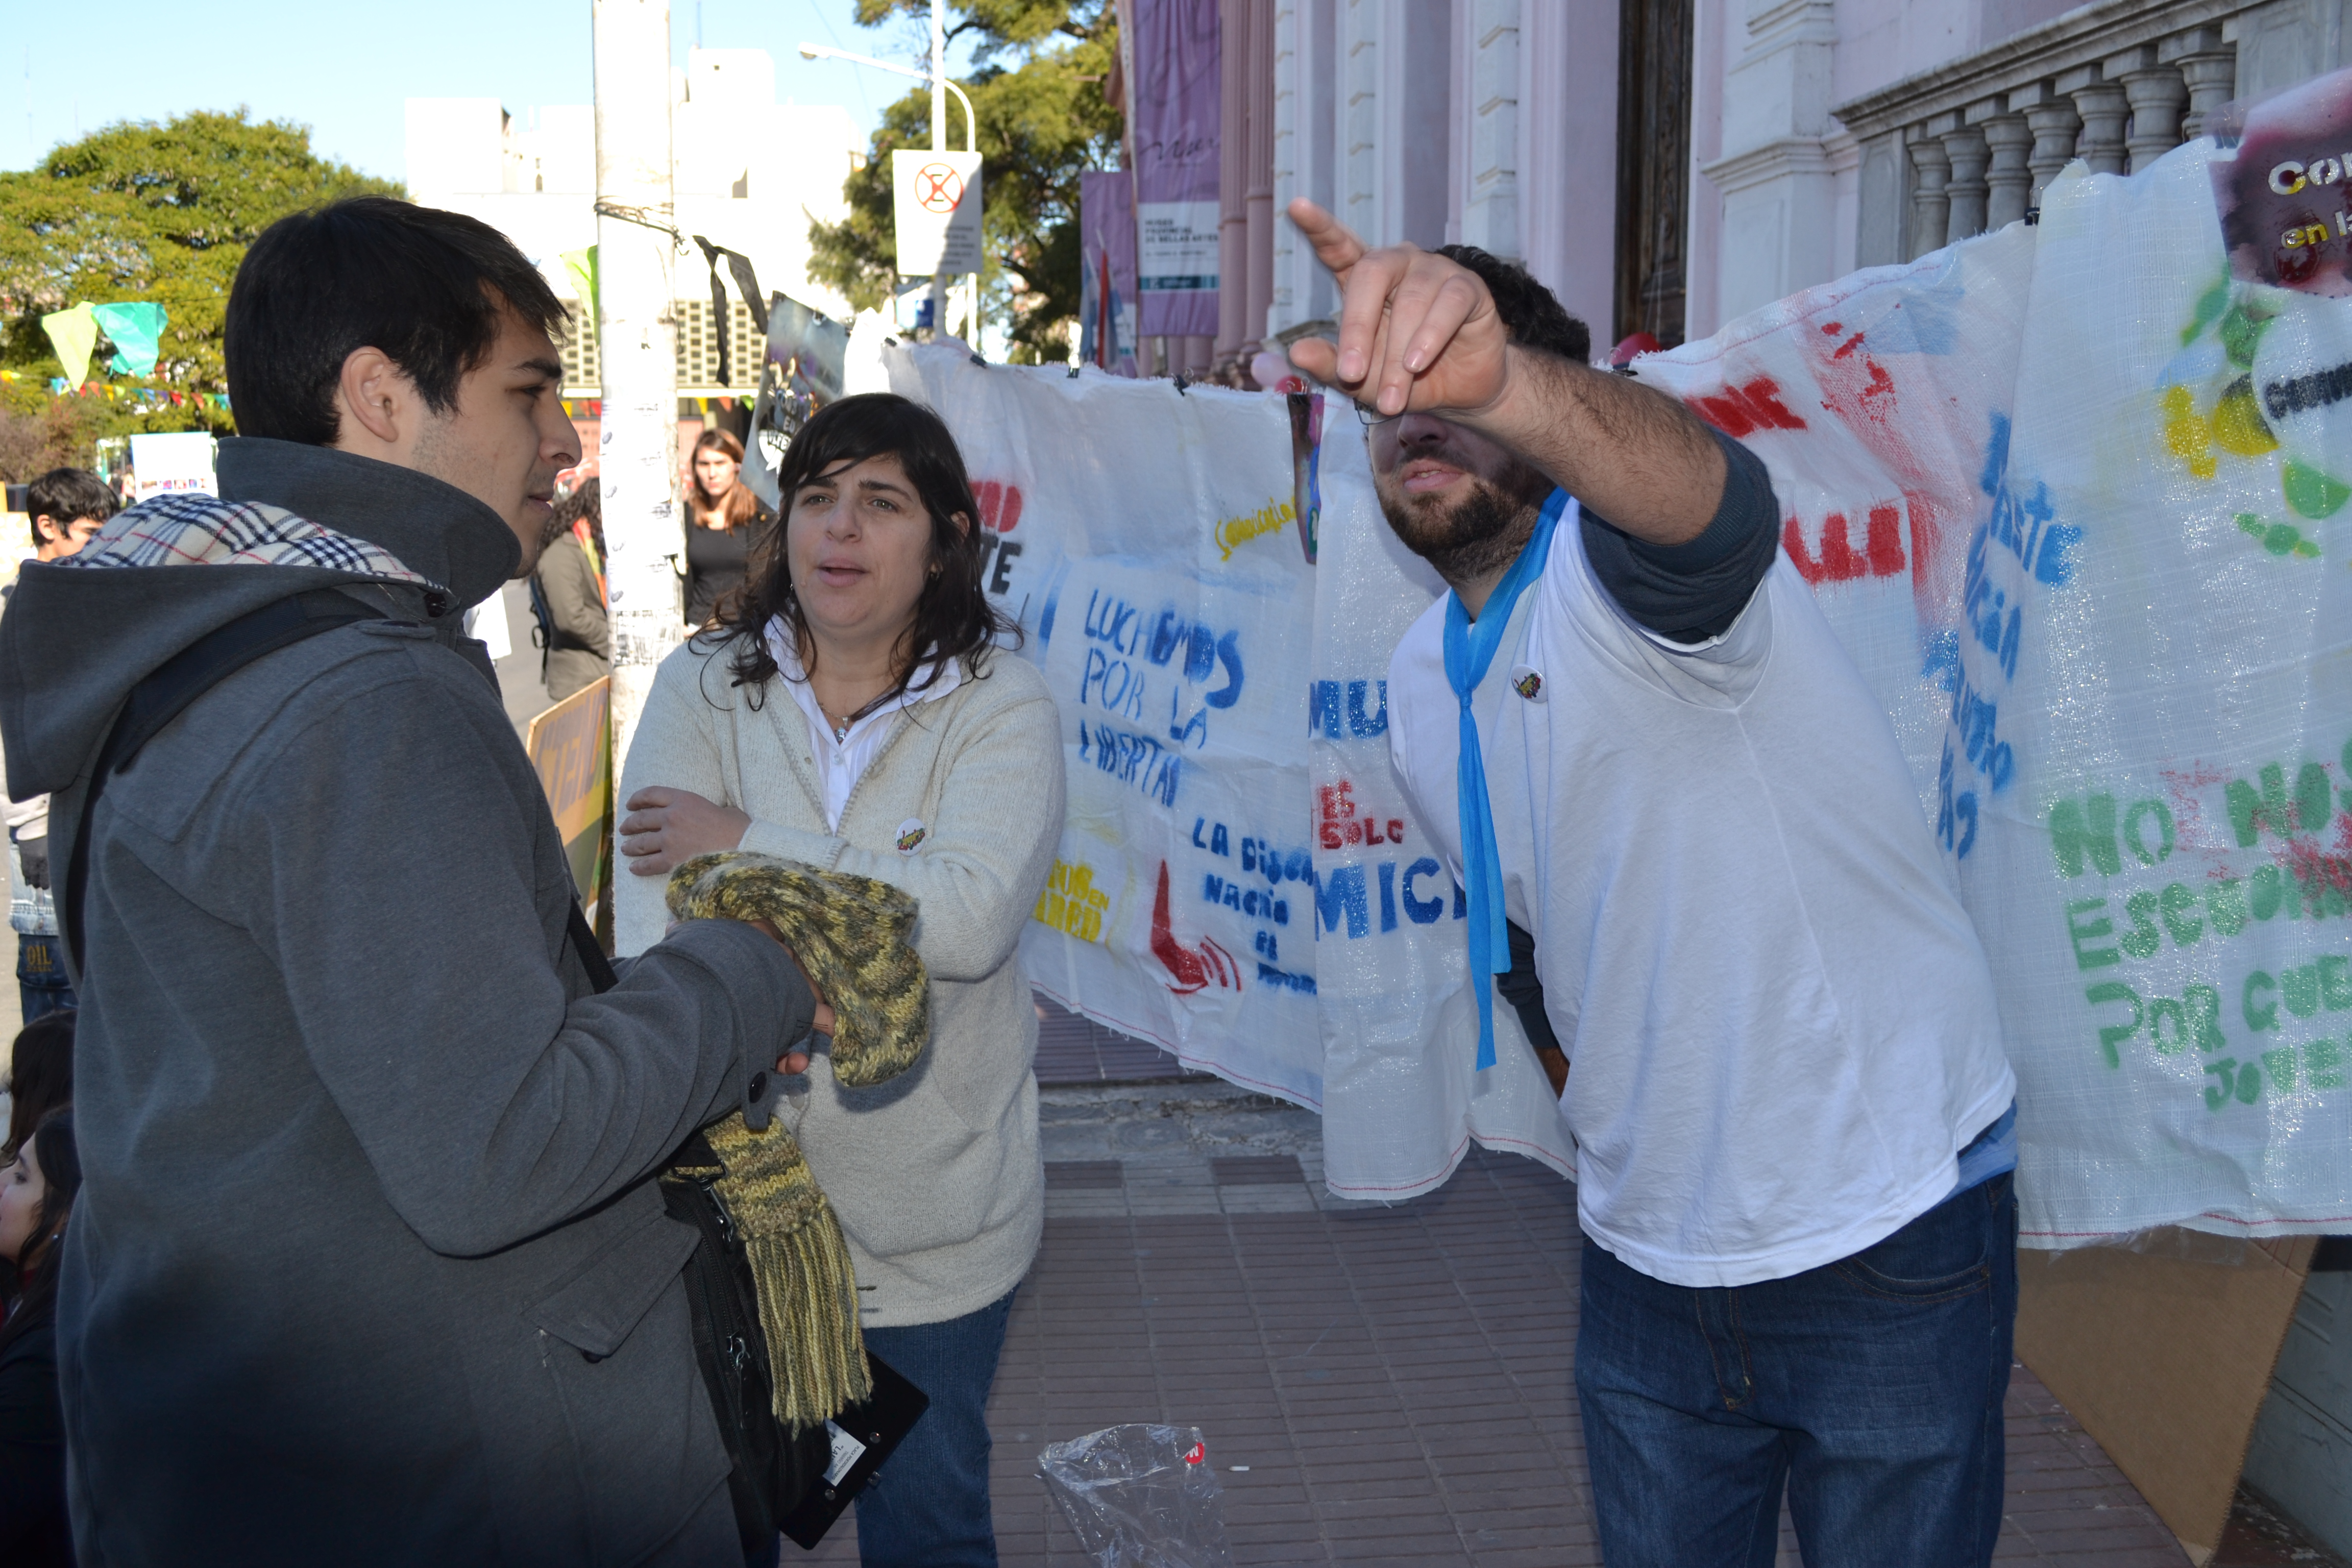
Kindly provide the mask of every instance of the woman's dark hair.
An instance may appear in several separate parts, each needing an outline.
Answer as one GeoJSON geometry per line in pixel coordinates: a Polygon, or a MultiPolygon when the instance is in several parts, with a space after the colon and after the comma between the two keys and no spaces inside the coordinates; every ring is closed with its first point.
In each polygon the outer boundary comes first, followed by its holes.
{"type": "Polygon", "coordinates": [[[45,1114],[71,1101],[73,1095],[73,1049],[78,1015],[75,1009],[62,1008],[43,1015],[21,1029],[13,1043],[7,1085],[11,1106],[6,1141],[0,1147],[0,1161],[10,1160],[45,1114]]]}
{"type": "Polygon", "coordinates": [[[1591,362],[1591,331],[1585,322],[1569,313],[1552,292],[1522,268],[1474,246],[1446,245],[1435,252],[1475,273],[1486,285],[1510,341],[1580,364],[1591,362]]]}
{"type": "Polygon", "coordinates": [[[705,430],[695,443],[689,461],[689,489],[696,510],[719,510],[724,516],[729,532],[743,528],[755,520],[761,510],[759,499],[739,475],[744,454],[741,443],[728,430],[715,427],[705,430]],[[738,480],[723,500],[714,500],[704,488],[695,462],[705,450],[719,449],[739,467],[738,480]]]}
{"type": "Polygon", "coordinates": [[[37,1318],[33,1310],[54,1300],[58,1273],[58,1240],[83,1181],[71,1107],[58,1107],[43,1117],[29,1137],[30,1156],[41,1173],[45,1189],[34,1230],[16,1262],[19,1293],[0,1332],[0,1347],[15,1337],[15,1331],[37,1318]]]}
{"type": "Polygon", "coordinates": [[[763,635],[770,619],[782,616],[814,668],[814,655],[791,578],[787,534],[793,500],[808,482],[879,455],[896,456],[930,519],[932,566],[915,607],[913,622],[896,650],[892,694],[928,688],[938,672],[909,687],[916,667],[927,658],[961,659],[976,678],[983,674],[988,652],[1001,642],[1018,647],[1022,635],[1018,625],[987,600],[981,583],[988,553],[979,526],[980,510],[954,437],[933,410],[896,394],[877,393],[847,396],[819,410],[793,438],[779,469],[782,515],[753,542],[743,588],[721,611],[711,635],[735,645],[730,663],[733,684],[759,689],[780,673],[763,635]]]}
{"type": "Polygon", "coordinates": [[[584,519],[600,559],[606,552],[601,517],[601,487],[597,479],[592,476],[575,482],[574,488],[556,500],[551,509],[551,514],[541,540],[542,551],[563,534],[570,531],[575,521],[584,519]]]}
{"type": "Polygon", "coordinates": [[[502,309],[555,338],[564,331],[568,315],[540,272],[505,235],[472,216],[380,196],[361,196],[280,218],[257,238],[237,268],[225,312],[224,353],[232,408],[239,434],[327,447],[338,437],[335,388],[345,359],[362,346],[380,349],[412,380],[433,412],[445,415],[455,407],[460,377],[484,362],[498,339],[502,309]]]}

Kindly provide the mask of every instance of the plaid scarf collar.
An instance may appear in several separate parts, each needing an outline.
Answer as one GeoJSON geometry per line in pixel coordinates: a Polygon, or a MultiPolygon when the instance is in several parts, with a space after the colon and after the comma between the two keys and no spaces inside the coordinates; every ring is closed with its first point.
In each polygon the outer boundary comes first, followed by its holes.
{"type": "Polygon", "coordinates": [[[309,521],[281,508],[253,501],[226,501],[195,491],[160,495],[117,514],[78,552],[55,563],[74,568],[149,567],[208,564],[314,567],[436,590],[443,588],[378,546],[309,521]]]}

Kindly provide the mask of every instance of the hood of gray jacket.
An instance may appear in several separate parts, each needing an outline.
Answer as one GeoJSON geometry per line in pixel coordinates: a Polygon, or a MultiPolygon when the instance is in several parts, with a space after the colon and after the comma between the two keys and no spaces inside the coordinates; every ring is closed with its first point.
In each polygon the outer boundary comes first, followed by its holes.
{"type": "Polygon", "coordinates": [[[378,547],[446,592],[431,593],[357,573],[317,567],[233,563],[82,569],[68,562],[26,563],[0,628],[0,740],[5,740],[7,793],[16,799],[65,788],[81,774],[130,689],[167,659],[205,635],[264,605],[316,588],[370,584],[390,614],[456,626],[462,613],[495,592],[520,565],[520,542],[488,504],[420,471],[324,447],[247,437],[220,443],[216,473],[222,500],[262,502],[378,547]]]}

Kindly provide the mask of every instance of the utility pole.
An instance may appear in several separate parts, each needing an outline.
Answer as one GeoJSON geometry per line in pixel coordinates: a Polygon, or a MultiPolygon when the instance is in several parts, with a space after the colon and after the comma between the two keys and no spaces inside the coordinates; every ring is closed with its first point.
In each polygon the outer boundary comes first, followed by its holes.
{"type": "MultiPolygon", "coordinates": [[[[931,150],[936,153],[948,149],[944,67],[945,58],[944,0],[930,0],[929,21],[931,96],[931,150]]],[[[929,291],[934,335],[947,336],[947,279],[942,271],[933,272],[929,291]]]]}
{"type": "Polygon", "coordinates": [[[667,0],[593,0],[601,389],[600,496],[608,550],[607,578],[613,641],[611,707],[615,759],[624,757],[658,663],[683,637],[674,559],[684,549],[676,493],[677,396],[674,268],[676,258],[669,20],[667,0]]]}

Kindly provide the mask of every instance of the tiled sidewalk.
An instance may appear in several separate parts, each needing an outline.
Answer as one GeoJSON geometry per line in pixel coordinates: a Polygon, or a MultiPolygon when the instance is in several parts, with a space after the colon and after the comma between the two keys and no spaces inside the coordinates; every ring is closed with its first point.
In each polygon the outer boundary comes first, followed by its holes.
{"type": "MultiPolygon", "coordinates": [[[[1088,1120],[1106,1090],[1054,1091],[1048,1108],[1049,1212],[1043,1252],[1018,1300],[992,1405],[996,1524],[1004,1563],[1081,1566],[1086,1561],[1034,1473],[1040,1447],[1122,1421],[1167,1421],[1201,1426],[1219,1473],[1237,1563],[1463,1564],[1563,1568],[1597,1563],[1572,1379],[1577,1258],[1572,1189],[1528,1161],[1475,1152],[1444,1189],[1395,1207],[1338,1203],[1320,1191],[1319,1142],[1300,1134],[1306,1113],[1263,1107],[1265,1133],[1250,1138],[1252,1101],[1221,1110],[1200,1086],[1171,1084],[1136,1091],[1149,1097],[1200,1096],[1194,1109],[1129,1121],[1088,1120]]],[[[2011,1390],[2005,1561],[2176,1568],[2187,1559],[2135,1491],[2021,1366],[2011,1390]]],[[[813,1561],[855,1563],[854,1529],[847,1520],[813,1561]]],[[[1798,1561],[1784,1525],[1782,1563],[1798,1561]]]]}

